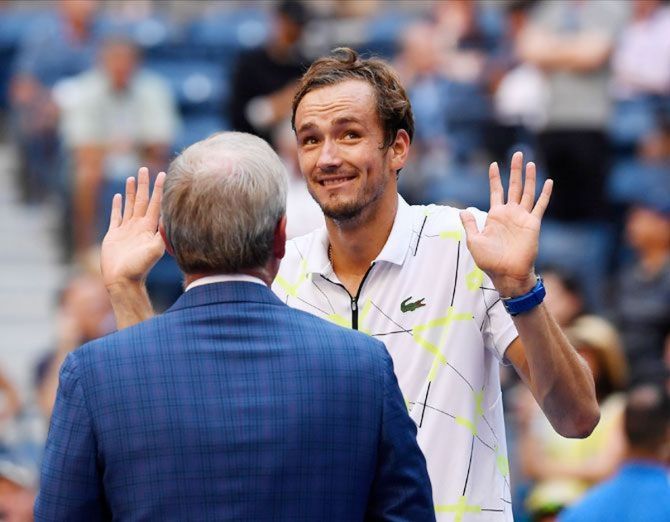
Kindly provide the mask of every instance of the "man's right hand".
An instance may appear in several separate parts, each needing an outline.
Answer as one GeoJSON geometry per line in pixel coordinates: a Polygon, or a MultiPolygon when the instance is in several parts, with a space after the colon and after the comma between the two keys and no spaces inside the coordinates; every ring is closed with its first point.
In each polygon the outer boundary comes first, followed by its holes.
{"type": "Polygon", "coordinates": [[[165,246],[158,229],[161,202],[165,173],[160,172],[156,179],[153,192],[150,197],[150,185],[148,169],[139,168],[137,179],[130,177],[126,182],[125,204],[122,212],[122,196],[118,194],[114,195],[109,228],[102,242],[101,259],[101,266],[104,283],[109,292],[119,328],[129,326],[150,317],[153,313],[144,285],[148,273],[164,252],[165,246]]]}

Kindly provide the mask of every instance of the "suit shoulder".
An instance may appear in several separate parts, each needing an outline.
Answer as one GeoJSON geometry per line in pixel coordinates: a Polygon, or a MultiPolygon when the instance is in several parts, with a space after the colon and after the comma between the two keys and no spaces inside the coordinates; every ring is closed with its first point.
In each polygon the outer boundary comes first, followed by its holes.
{"type": "Polygon", "coordinates": [[[344,352],[377,359],[385,359],[390,357],[384,343],[364,333],[337,325],[298,309],[287,307],[287,314],[296,327],[301,329],[305,337],[321,341],[335,352],[344,352]]]}
{"type": "Polygon", "coordinates": [[[130,353],[142,348],[145,344],[143,341],[157,335],[166,319],[164,315],[159,315],[135,325],[116,331],[94,340],[90,341],[78,348],[75,352],[78,356],[79,361],[83,364],[91,362],[95,360],[104,359],[130,353]]]}

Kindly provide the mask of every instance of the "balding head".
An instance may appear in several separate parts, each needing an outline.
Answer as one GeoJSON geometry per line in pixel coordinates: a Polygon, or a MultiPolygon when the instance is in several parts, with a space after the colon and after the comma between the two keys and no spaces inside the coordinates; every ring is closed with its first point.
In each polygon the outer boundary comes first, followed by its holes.
{"type": "Polygon", "coordinates": [[[162,220],[165,238],[181,269],[187,274],[226,273],[238,273],[263,267],[275,256],[275,235],[279,223],[285,214],[287,185],[287,173],[280,159],[264,140],[249,134],[233,132],[225,132],[214,135],[187,148],[171,163],[166,179],[162,207],[162,220]]]}

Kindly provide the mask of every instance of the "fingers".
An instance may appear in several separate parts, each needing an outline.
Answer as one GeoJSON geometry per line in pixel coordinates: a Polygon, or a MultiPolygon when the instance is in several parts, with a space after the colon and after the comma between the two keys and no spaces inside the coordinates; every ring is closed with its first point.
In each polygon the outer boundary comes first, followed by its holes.
{"type": "Polygon", "coordinates": [[[504,204],[504,194],[498,166],[495,162],[490,165],[489,171],[490,193],[490,206],[492,207],[498,205],[504,204]]]}
{"type": "Polygon", "coordinates": [[[467,238],[470,239],[478,234],[479,232],[475,219],[471,212],[467,211],[461,211],[459,214],[462,223],[466,233],[467,238]]]}
{"type": "Polygon", "coordinates": [[[123,221],[124,223],[131,219],[133,215],[133,211],[135,203],[136,191],[136,185],[134,177],[130,177],[126,179],[125,192],[125,200],[123,216],[123,221]]]}
{"type": "Polygon", "coordinates": [[[122,202],[122,195],[117,193],[113,196],[111,213],[110,214],[110,221],[108,230],[111,230],[120,226],[122,222],[121,210],[122,202]]]}
{"type": "Polygon", "coordinates": [[[507,202],[519,203],[521,198],[523,184],[522,182],[523,154],[518,151],[514,153],[511,161],[510,176],[507,202]]]}
{"type": "Polygon", "coordinates": [[[535,199],[536,179],[536,167],[533,162],[529,162],[526,166],[524,186],[523,189],[523,193],[520,204],[523,208],[529,212],[532,211],[535,199]]]}
{"type": "Polygon", "coordinates": [[[152,193],[147,212],[147,217],[157,222],[160,216],[161,204],[164,183],[166,175],[164,172],[160,172],[157,177],[154,184],[153,193],[152,193]]]}
{"type": "Polygon", "coordinates": [[[138,170],[137,191],[133,212],[133,216],[138,217],[143,217],[147,210],[149,202],[150,182],[148,168],[143,167],[138,170]]]}
{"type": "Polygon", "coordinates": [[[544,214],[549,203],[553,187],[553,180],[549,179],[544,182],[542,191],[531,213],[536,217],[541,220],[544,214]]]}

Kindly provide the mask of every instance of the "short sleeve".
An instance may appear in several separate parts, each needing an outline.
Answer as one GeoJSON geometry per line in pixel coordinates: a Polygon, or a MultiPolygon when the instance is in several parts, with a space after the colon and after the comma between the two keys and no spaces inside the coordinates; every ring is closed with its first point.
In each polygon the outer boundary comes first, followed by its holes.
{"type": "Polygon", "coordinates": [[[141,85],[141,102],[142,118],[139,119],[140,123],[139,141],[144,145],[161,144],[171,145],[174,140],[179,124],[179,118],[174,97],[168,85],[162,78],[150,73],[142,72],[139,78],[141,85]]]}

